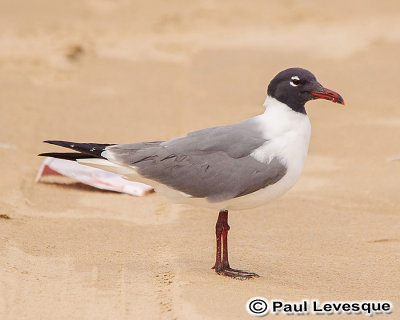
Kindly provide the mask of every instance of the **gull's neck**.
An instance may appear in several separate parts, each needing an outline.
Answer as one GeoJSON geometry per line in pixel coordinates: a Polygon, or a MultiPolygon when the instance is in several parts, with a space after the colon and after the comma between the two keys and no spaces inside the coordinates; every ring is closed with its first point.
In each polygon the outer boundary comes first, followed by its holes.
{"type": "Polygon", "coordinates": [[[269,112],[275,109],[279,109],[282,111],[287,111],[296,112],[302,114],[307,115],[306,111],[305,110],[304,105],[300,108],[296,108],[296,109],[289,107],[287,104],[283,103],[276,99],[268,95],[263,105],[266,108],[265,113],[269,112]]]}
{"type": "MultiPolygon", "coordinates": [[[[268,139],[279,136],[288,132],[295,131],[301,131],[310,132],[310,123],[309,119],[307,115],[300,112],[297,112],[285,104],[270,96],[268,96],[265,101],[264,106],[266,107],[265,112],[257,117],[261,128],[263,132],[263,136],[268,139]]],[[[306,134],[309,136],[309,133],[306,134]]]]}

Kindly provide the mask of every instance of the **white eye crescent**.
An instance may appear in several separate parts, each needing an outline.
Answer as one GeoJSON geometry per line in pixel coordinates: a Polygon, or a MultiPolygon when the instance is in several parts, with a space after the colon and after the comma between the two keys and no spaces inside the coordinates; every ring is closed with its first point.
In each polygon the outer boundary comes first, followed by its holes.
{"type": "Polygon", "coordinates": [[[290,85],[294,87],[297,87],[301,82],[300,78],[297,76],[292,76],[291,78],[290,85]]]}

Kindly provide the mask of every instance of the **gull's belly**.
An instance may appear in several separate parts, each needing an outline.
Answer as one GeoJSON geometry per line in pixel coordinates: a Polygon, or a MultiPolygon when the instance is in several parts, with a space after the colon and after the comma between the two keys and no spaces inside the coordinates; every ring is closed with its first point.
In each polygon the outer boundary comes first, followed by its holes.
{"type": "Polygon", "coordinates": [[[288,171],[285,176],[280,180],[274,184],[247,195],[229,200],[226,204],[226,209],[239,210],[248,209],[263,205],[270,201],[279,197],[285,193],[296,184],[300,176],[301,171],[296,170],[288,171]]]}
{"type": "Polygon", "coordinates": [[[283,178],[274,184],[268,186],[248,195],[229,200],[226,205],[227,209],[237,210],[253,208],[264,204],[271,200],[277,198],[285,193],[296,184],[301,174],[306,158],[308,147],[308,143],[299,143],[296,138],[287,149],[285,152],[281,152],[280,155],[287,166],[287,172],[283,178]]]}

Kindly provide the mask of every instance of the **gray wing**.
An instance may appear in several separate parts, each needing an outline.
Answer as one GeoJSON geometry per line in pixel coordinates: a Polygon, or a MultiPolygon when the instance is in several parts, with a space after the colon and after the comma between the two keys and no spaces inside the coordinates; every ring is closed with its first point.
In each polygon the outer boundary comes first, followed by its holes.
{"type": "Polygon", "coordinates": [[[239,158],[247,156],[254,150],[259,147],[267,141],[266,139],[262,138],[262,131],[255,119],[255,117],[242,122],[225,126],[213,127],[191,132],[186,137],[176,138],[162,143],[160,145],[179,153],[185,153],[189,152],[194,153],[206,151],[207,152],[217,152],[221,151],[226,153],[233,158],[239,158]]]}
{"type": "Polygon", "coordinates": [[[212,202],[222,201],[241,196],[254,192],[278,181],[286,174],[286,167],[279,158],[274,158],[267,164],[261,163],[250,156],[251,152],[266,142],[262,137],[255,123],[250,119],[243,122],[228,126],[208,128],[190,133],[184,137],[162,142],[137,143],[111,146],[106,149],[112,161],[137,168],[138,173],[145,177],[164,184],[194,197],[205,198],[212,202]]]}

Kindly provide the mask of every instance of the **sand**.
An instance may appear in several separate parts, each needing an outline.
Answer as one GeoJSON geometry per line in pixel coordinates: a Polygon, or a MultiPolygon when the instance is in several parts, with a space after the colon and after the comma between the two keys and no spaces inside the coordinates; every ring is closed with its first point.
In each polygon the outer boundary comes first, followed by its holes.
{"type": "MultiPolygon", "coordinates": [[[[304,299],[335,300],[388,300],[394,304],[393,314],[376,317],[397,319],[400,300],[400,161],[387,161],[400,156],[399,58],[400,54],[400,5],[398,1],[246,1],[162,1],[88,0],[82,1],[0,1],[0,149],[1,163],[0,208],[0,319],[251,319],[245,308],[246,300],[255,296],[292,301],[304,299]],[[313,129],[307,162],[298,184],[282,198],[257,209],[230,213],[230,258],[232,266],[256,272],[262,276],[258,279],[239,281],[219,276],[210,269],[214,262],[216,211],[171,204],[157,193],[141,198],[77,187],[35,183],[34,179],[42,160],[35,154],[60,149],[40,143],[44,139],[120,143],[172,138],[200,128],[231,123],[262,113],[267,83],[277,72],[293,65],[312,70],[323,85],[341,93],[347,103],[345,107],[325,101],[312,101],[307,107],[313,129]]],[[[363,316],[332,315],[329,319],[358,318],[363,316]]]]}

